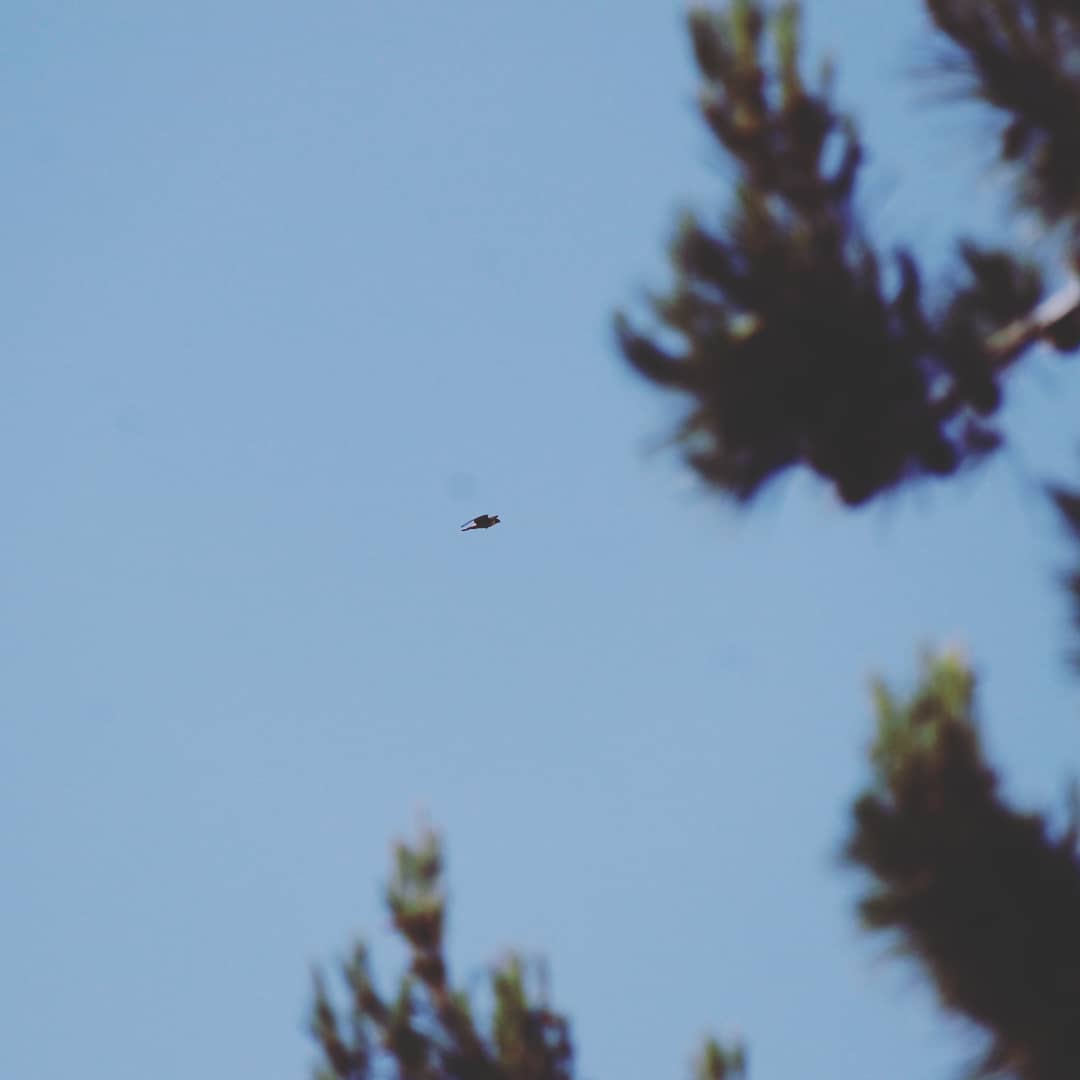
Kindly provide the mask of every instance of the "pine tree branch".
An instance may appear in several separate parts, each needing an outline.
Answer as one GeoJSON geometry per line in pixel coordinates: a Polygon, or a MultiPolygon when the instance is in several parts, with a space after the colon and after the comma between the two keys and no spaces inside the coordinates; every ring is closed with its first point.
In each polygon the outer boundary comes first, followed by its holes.
{"type": "Polygon", "coordinates": [[[398,845],[394,875],[386,899],[396,929],[410,949],[410,963],[393,1000],[384,999],[374,988],[365,948],[358,947],[343,972],[350,994],[349,1008],[339,1013],[332,1003],[323,978],[317,972],[311,1029],[324,1058],[315,1071],[316,1080],[374,1080],[389,1073],[404,1080],[571,1080],[573,1055],[569,1024],[548,1002],[542,985],[538,994],[530,988],[527,967],[513,955],[491,973],[493,1008],[487,1033],[477,1024],[469,997],[450,984],[444,949],[445,898],[441,844],[435,834],[427,831],[415,845],[398,845]]]}
{"type": "Polygon", "coordinates": [[[1001,113],[1005,120],[1000,143],[1000,158],[1014,166],[1021,203],[1036,209],[1049,223],[1080,219],[1080,11],[1073,0],[926,0],[927,9],[939,30],[949,39],[953,47],[944,64],[947,73],[963,72],[969,80],[973,94],[1001,113]]]}
{"type": "Polygon", "coordinates": [[[998,793],[998,779],[984,759],[974,716],[974,677],[960,658],[946,655],[929,662],[921,688],[907,701],[898,700],[882,686],[877,687],[878,736],[872,751],[874,784],[855,804],[853,833],[846,849],[849,859],[870,873],[875,882],[859,907],[866,927],[891,933],[931,976],[944,1006],[978,1023],[991,1039],[979,1070],[985,1076],[1006,1071],[1021,1080],[1071,1080],[1080,1065],[1080,856],[1073,831],[1055,839],[1042,816],[1014,811],[998,793]]]}
{"type": "Polygon", "coordinates": [[[688,461],[705,480],[742,503],[750,500],[775,476],[793,465],[805,465],[832,483],[844,502],[855,505],[914,477],[952,474],[998,446],[1002,438],[986,419],[1001,406],[1001,375],[1035,339],[1048,335],[1060,349],[1080,341],[1071,312],[1040,302],[1043,290],[1038,269],[1006,254],[961,244],[961,257],[968,279],[943,308],[931,311],[923,300],[919,267],[906,251],[894,254],[898,283],[890,290],[883,281],[886,259],[872,247],[857,217],[854,195],[863,149],[854,125],[831,104],[828,77],[813,91],[799,69],[799,6],[783,3],[771,17],[757,0],[735,0],[722,12],[693,8],[689,21],[694,52],[703,80],[702,117],[737,171],[735,202],[720,228],[694,214],[685,214],[671,247],[675,287],[651,300],[659,331],[640,331],[622,314],[615,320],[618,344],[630,365],[653,383],[688,395],[692,406],[678,433],[688,461]]]}
{"type": "Polygon", "coordinates": [[[1026,316],[1007,325],[990,337],[986,344],[987,354],[998,369],[1004,369],[1032,345],[1044,340],[1065,351],[1075,348],[1076,321],[1080,313],[1080,279],[1073,277],[1060,289],[1042,302],[1026,316]]]}
{"type": "MultiPolygon", "coordinates": [[[[1029,313],[1009,323],[988,337],[983,347],[987,365],[998,377],[1014,364],[1028,349],[1041,342],[1050,344],[1062,351],[1074,351],[1080,344],[1080,280],[1074,276],[1059,290],[1041,302],[1029,313]]],[[[964,406],[963,394],[954,386],[934,400],[934,410],[943,419],[954,417],[964,406]]]]}

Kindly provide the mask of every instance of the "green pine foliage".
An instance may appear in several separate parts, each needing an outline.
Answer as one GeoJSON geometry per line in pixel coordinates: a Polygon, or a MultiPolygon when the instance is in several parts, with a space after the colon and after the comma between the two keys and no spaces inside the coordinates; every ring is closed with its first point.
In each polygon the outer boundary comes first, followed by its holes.
{"type": "Polygon", "coordinates": [[[1038,211],[1049,223],[1080,219],[1080,69],[1075,62],[1080,48],[1080,7],[1072,0],[927,0],[927,7],[937,27],[948,37],[951,46],[942,58],[945,69],[964,77],[971,92],[1003,114],[999,156],[1014,167],[1020,203],[1038,211]]]}
{"type": "Polygon", "coordinates": [[[696,1069],[696,1080],[743,1080],[747,1075],[747,1061],[745,1048],[740,1045],[727,1049],[713,1039],[708,1039],[698,1059],[696,1069]]]}
{"type": "MultiPolygon", "coordinates": [[[[735,0],[723,11],[695,8],[689,16],[694,55],[703,80],[700,113],[735,177],[730,205],[718,216],[684,213],[669,251],[675,285],[652,300],[655,329],[640,329],[623,313],[616,318],[618,345],[631,366],[651,382],[689,397],[690,410],[676,433],[690,464],[706,482],[742,503],[752,499],[768,481],[790,466],[804,465],[830,482],[844,502],[853,505],[919,476],[951,474],[999,445],[1002,436],[987,420],[1001,405],[1001,372],[1017,355],[996,348],[995,336],[1031,311],[1044,291],[1037,267],[1019,258],[959,240],[962,282],[953,295],[928,301],[919,265],[908,251],[881,254],[873,245],[858,213],[855,193],[864,149],[853,123],[832,104],[829,70],[812,86],[800,71],[799,7],[787,2],[770,15],[758,0],[735,0]]],[[[1041,335],[1023,338],[1025,348],[1041,335]]]]}
{"type": "Polygon", "coordinates": [[[386,895],[395,929],[408,946],[410,961],[393,997],[384,997],[376,990],[366,947],[358,945],[341,973],[348,992],[347,1008],[335,1008],[324,977],[317,973],[311,1028],[323,1057],[314,1074],[317,1080],[374,1080],[388,1077],[413,1080],[571,1080],[573,1061],[569,1024],[531,984],[525,963],[513,956],[491,971],[489,990],[493,1005],[486,1023],[480,1022],[467,994],[452,986],[446,964],[444,934],[446,908],[441,844],[435,834],[427,831],[414,846],[398,844],[394,877],[386,895]]]}
{"type": "Polygon", "coordinates": [[[869,872],[875,881],[860,905],[865,926],[894,934],[902,950],[915,957],[933,980],[943,1006],[974,1021],[988,1033],[991,1045],[977,1069],[984,1075],[1006,1073],[1022,1080],[1065,1080],[1080,1075],[1080,859],[1076,826],[1056,837],[1041,815],[1012,810],[1001,797],[997,776],[984,759],[974,712],[974,676],[961,658],[947,654],[928,661],[922,685],[908,701],[897,698],[881,684],[875,690],[879,728],[872,751],[874,782],[855,804],[853,833],[846,849],[849,859],[869,872]]]}
{"type": "MultiPolygon", "coordinates": [[[[480,995],[491,1004],[483,1010],[465,992],[452,986],[445,957],[446,894],[444,889],[442,845],[435,832],[425,831],[414,845],[397,845],[394,874],[386,899],[395,929],[409,948],[409,964],[392,997],[383,996],[376,988],[367,947],[358,944],[340,972],[346,1001],[338,1005],[322,971],[315,974],[310,1028],[321,1056],[312,1074],[318,1080],[572,1080],[574,1063],[569,1021],[548,1001],[546,972],[537,964],[529,965],[513,954],[491,969],[486,995],[480,995]]],[[[741,1045],[727,1048],[709,1038],[695,1066],[698,1080],[745,1080],[747,1054],[741,1045]]]]}

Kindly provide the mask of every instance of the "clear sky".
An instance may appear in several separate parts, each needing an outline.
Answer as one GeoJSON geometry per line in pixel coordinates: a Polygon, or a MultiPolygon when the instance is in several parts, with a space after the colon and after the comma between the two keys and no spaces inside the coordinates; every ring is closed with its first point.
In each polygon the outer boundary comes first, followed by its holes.
{"type": "MultiPolygon", "coordinates": [[[[582,1077],[683,1077],[705,1032],[746,1034],[755,1080],[941,1077],[974,1048],[968,1031],[938,1018],[929,989],[854,928],[857,877],[836,865],[851,798],[866,778],[870,673],[910,681],[921,646],[963,642],[981,673],[987,742],[1025,806],[1052,807],[1080,760],[1065,601],[1055,582],[1071,556],[1036,486],[1046,474],[1076,475],[1077,376],[1055,357],[1037,359],[1009,385],[1013,450],[959,484],[925,486],[859,513],[842,512],[821,486],[792,476],[744,516],[701,493],[673,453],[653,450],[679,406],[636,380],[614,355],[610,313],[666,281],[661,249],[679,203],[721,206],[725,188],[692,107],[696,85],[680,5],[645,0],[517,2],[9,0],[0,9],[3,169],[0,618],[0,1076],[36,1080],[307,1076],[309,971],[366,933],[387,984],[398,960],[380,902],[392,845],[425,811],[446,837],[452,892],[451,953],[459,980],[472,979],[510,946],[549,958],[556,1003],[572,1015],[582,1077]],[[498,529],[462,536],[459,523],[483,511],[502,515],[498,529]]],[[[925,111],[917,5],[821,0],[809,6],[813,48],[837,54],[841,94],[869,134],[873,153],[864,188],[879,237],[911,240],[937,271],[955,229],[1003,237],[983,118],[925,111]]]]}

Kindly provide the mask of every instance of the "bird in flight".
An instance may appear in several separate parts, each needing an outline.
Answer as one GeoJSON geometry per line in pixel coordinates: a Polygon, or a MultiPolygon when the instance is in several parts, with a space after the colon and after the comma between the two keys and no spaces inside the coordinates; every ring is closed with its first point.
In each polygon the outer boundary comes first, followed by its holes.
{"type": "Polygon", "coordinates": [[[482,514],[472,519],[461,527],[461,531],[469,531],[479,529],[487,529],[499,523],[500,519],[498,515],[494,515],[482,514]]]}

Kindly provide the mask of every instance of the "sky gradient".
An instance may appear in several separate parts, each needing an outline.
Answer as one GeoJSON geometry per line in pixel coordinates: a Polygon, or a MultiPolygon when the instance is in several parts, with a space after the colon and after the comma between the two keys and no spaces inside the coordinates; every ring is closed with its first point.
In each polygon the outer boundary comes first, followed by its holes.
{"type": "MultiPolygon", "coordinates": [[[[614,351],[610,316],[666,282],[663,248],[679,205],[723,206],[726,182],[693,109],[695,78],[680,4],[260,2],[9,1],[0,12],[4,159],[0,477],[7,505],[0,541],[0,794],[1,1076],[91,1080],[306,1077],[315,1049],[305,1033],[311,963],[331,962],[363,934],[388,985],[400,959],[380,902],[392,844],[425,814],[445,834],[452,892],[450,956],[463,983],[511,947],[549,959],[555,1003],[571,1014],[581,1077],[684,1077],[705,1032],[746,1036],[754,1079],[947,1076],[975,1047],[965,1028],[939,1019],[928,988],[854,927],[858,878],[837,866],[851,798],[865,780],[872,673],[908,685],[924,645],[962,643],[978,668],[987,745],[1023,805],[1052,808],[1080,758],[1061,573],[1072,556],[1038,487],[1047,476],[1075,477],[1079,387],[1066,362],[1039,356],[1008,382],[1010,450],[959,482],[924,485],[853,514],[807,477],[785,477],[746,515],[701,492],[673,452],[657,449],[680,407],[629,374],[614,351]],[[502,515],[499,528],[461,536],[458,525],[483,511],[502,515]]],[[[1005,221],[982,114],[926,109],[918,4],[810,3],[810,53],[836,55],[839,98],[858,118],[872,150],[862,189],[876,238],[910,242],[939,277],[958,230],[1013,243],[1029,234],[1005,221]]]]}

